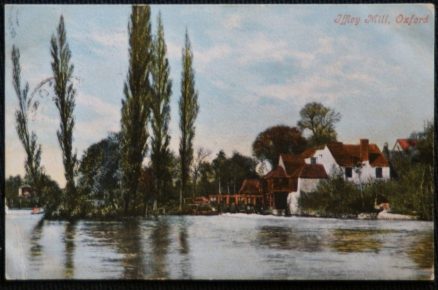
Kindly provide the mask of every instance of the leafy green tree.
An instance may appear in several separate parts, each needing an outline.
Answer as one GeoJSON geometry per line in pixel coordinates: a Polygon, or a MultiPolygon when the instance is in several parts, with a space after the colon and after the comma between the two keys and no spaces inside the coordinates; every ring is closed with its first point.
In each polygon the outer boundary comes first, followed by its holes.
{"type": "Polygon", "coordinates": [[[197,186],[198,184],[198,180],[200,176],[200,173],[202,165],[205,164],[205,160],[211,153],[212,152],[202,147],[200,147],[196,152],[192,168],[193,185],[193,189],[192,196],[193,198],[198,195],[198,190],[197,186]]]}
{"type": "Polygon", "coordinates": [[[279,155],[285,153],[292,153],[297,154],[302,152],[306,147],[307,143],[305,139],[301,134],[301,132],[298,128],[282,125],[278,125],[273,127],[268,128],[257,136],[252,146],[253,151],[253,155],[261,161],[267,160],[272,166],[274,169],[278,164],[279,155]]]}
{"type": "Polygon", "coordinates": [[[58,210],[60,205],[62,202],[63,196],[62,191],[57,182],[53,180],[47,174],[42,174],[41,179],[41,192],[42,192],[40,205],[44,208],[47,217],[51,217],[58,210]]]}
{"type": "Polygon", "coordinates": [[[158,15],[158,26],[156,34],[153,41],[153,55],[152,70],[153,90],[151,106],[152,111],[151,126],[153,132],[151,146],[151,154],[152,170],[155,177],[155,186],[157,193],[154,203],[154,211],[157,207],[157,198],[162,196],[162,191],[168,181],[167,177],[169,169],[169,148],[170,137],[168,131],[170,116],[170,99],[172,91],[172,83],[169,77],[170,73],[170,69],[169,62],[166,55],[167,49],[164,37],[164,31],[161,18],[161,14],[158,15]]]}
{"type": "Polygon", "coordinates": [[[223,193],[232,194],[237,193],[240,188],[244,179],[249,178],[257,178],[258,176],[256,169],[257,164],[256,160],[250,157],[241,154],[237,152],[233,152],[232,156],[228,158],[222,150],[221,150],[213,160],[210,167],[214,174],[213,184],[220,186],[215,191],[219,190],[219,193],[223,193]]]}
{"type": "Polygon", "coordinates": [[[72,78],[74,67],[70,62],[71,58],[71,52],[67,40],[63,16],[61,15],[56,35],[52,35],[51,44],[52,67],[54,83],[54,92],[55,94],[54,101],[59,113],[60,119],[60,127],[57,133],[58,140],[63,154],[64,173],[66,180],[66,187],[65,189],[67,206],[66,204],[67,214],[72,215],[76,209],[77,195],[74,178],[75,174],[75,168],[77,164],[77,155],[72,153],[73,130],[75,122],[73,113],[75,106],[75,96],[76,92],[73,86],[72,78]]]}
{"type": "Polygon", "coordinates": [[[150,108],[152,89],[149,81],[152,62],[152,44],[150,18],[150,7],[147,5],[141,6],[133,6],[128,27],[129,33],[129,69],[127,79],[125,83],[124,90],[125,99],[122,102],[121,135],[121,166],[123,174],[122,181],[122,187],[124,190],[124,210],[125,214],[134,213],[135,203],[130,204],[136,198],[142,163],[147,150],[147,141],[149,134],[147,129],[147,125],[150,115],[150,108]]]}
{"type": "Polygon", "coordinates": [[[341,114],[337,112],[330,108],[326,107],[320,103],[313,102],[305,105],[303,109],[300,112],[301,119],[298,123],[298,127],[302,130],[310,130],[312,135],[310,136],[309,140],[312,145],[322,145],[328,143],[332,141],[336,141],[337,135],[335,128],[335,124],[341,120],[341,114]]]}
{"type": "Polygon", "coordinates": [[[198,187],[197,192],[202,195],[216,194],[217,192],[217,188],[214,169],[211,162],[206,161],[201,163],[199,170],[199,183],[198,187]]]}
{"type": "Polygon", "coordinates": [[[423,131],[418,134],[416,150],[416,155],[413,159],[414,162],[418,162],[432,166],[433,166],[434,134],[434,126],[433,121],[427,121],[424,125],[423,131]]]}
{"type": "Polygon", "coordinates": [[[157,198],[153,195],[154,190],[155,192],[154,179],[154,174],[152,169],[147,167],[143,167],[145,168],[142,168],[140,177],[139,182],[139,190],[144,193],[143,194],[143,201],[142,199],[143,207],[143,215],[147,215],[148,213],[148,206],[151,200],[155,201],[154,202],[154,207],[153,209],[154,213],[157,209],[157,205],[156,202],[157,198]]]}
{"type": "Polygon", "coordinates": [[[199,109],[198,100],[198,93],[195,87],[195,77],[193,67],[193,55],[189,38],[187,31],[186,30],[185,39],[185,46],[182,52],[182,61],[183,67],[181,83],[181,97],[179,101],[180,123],[181,136],[179,150],[180,158],[181,180],[180,203],[180,209],[182,209],[182,198],[186,195],[189,178],[190,168],[193,158],[193,141],[195,134],[195,127],[194,123],[198,114],[199,109]]]}
{"type": "Polygon", "coordinates": [[[231,158],[227,160],[226,164],[228,174],[227,179],[227,188],[230,193],[236,193],[239,191],[240,187],[245,179],[250,178],[257,178],[258,176],[256,169],[257,162],[253,158],[245,156],[237,152],[234,152],[231,158]]]}
{"type": "Polygon", "coordinates": [[[213,169],[215,173],[215,176],[216,182],[218,186],[218,193],[221,194],[223,189],[222,185],[226,178],[226,163],[227,159],[226,155],[222,149],[217,155],[215,159],[212,162],[213,169]]]}
{"type": "Polygon", "coordinates": [[[434,127],[433,122],[426,122],[422,132],[417,132],[412,134],[417,140],[417,145],[415,150],[406,154],[396,154],[392,152],[390,161],[397,173],[397,179],[393,181],[394,185],[392,190],[387,190],[387,197],[390,203],[392,211],[404,214],[416,215],[421,219],[428,220],[432,220],[433,216],[434,182],[433,174],[434,174],[433,166],[434,142],[434,127]]]}
{"type": "Polygon", "coordinates": [[[21,207],[21,201],[18,195],[18,192],[21,185],[22,187],[23,181],[20,175],[15,175],[17,176],[9,176],[9,178],[5,180],[5,197],[6,205],[10,208],[17,208],[21,207]]]}
{"type": "Polygon", "coordinates": [[[79,190],[89,199],[100,200],[105,206],[109,206],[113,210],[118,210],[120,202],[119,197],[119,185],[121,181],[120,156],[120,152],[119,148],[120,138],[119,134],[112,133],[106,138],[88,147],[84,153],[78,170],[79,176],[79,190]]]}
{"type": "Polygon", "coordinates": [[[29,86],[27,82],[22,89],[21,82],[21,75],[20,54],[19,49],[13,46],[12,52],[13,72],[13,86],[19,102],[19,109],[15,112],[16,128],[17,133],[26,153],[25,168],[26,178],[33,190],[34,195],[38,197],[41,193],[41,177],[42,171],[41,164],[41,145],[37,144],[37,138],[35,133],[29,130],[29,120],[28,116],[31,108],[35,108],[36,105],[29,96],[29,86]]]}

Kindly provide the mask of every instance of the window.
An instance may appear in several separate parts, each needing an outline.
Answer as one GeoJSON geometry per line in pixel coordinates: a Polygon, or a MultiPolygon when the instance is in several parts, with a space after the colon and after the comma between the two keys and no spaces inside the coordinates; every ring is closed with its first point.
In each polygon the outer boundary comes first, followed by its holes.
{"type": "Polygon", "coordinates": [[[352,176],[352,168],[350,167],[346,167],[345,170],[345,177],[347,178],[351,178],[352,176]]]}
{"type": "Polygon", "coordinates": [[[316,164],[316,157],[311,157],[311,164],[316,164]]]}
{"type": "Polygon", "coordinates": [[[382,172],[382,168],[376,168],[376,178],[382,178],[383,176],[382,172]]]}

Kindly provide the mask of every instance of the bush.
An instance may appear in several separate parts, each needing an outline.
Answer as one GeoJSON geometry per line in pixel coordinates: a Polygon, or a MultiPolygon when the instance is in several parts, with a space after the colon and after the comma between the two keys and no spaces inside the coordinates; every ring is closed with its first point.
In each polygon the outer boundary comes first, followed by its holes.
{"type": "Polygon", "coordinates": [[[361,191],[353,182],[345,181],[341,174],[336,174],[327,180],[321,181],[314,192],[306,193],[301,193],[299,200],[299,207],[306,213],[313,212],[321,216],[338,217],[348,215],[355,215],[362,212],[369,212],[374,211],[374,201],[375,199],[374,192],[366,189],[361,191]]]}
{"type": "Polygon", "coordinates": [[[387,195],[392,211],[397,213],[415,215],[424,220],[432,220],[433,214],[433,191],[434,193],[433,185],[433,168],[430,166],[425,164],[417,163],[403,169],[404,170],[399,170],[400,174],[399,180],[393,182],[392,191],[387,191],[387,195]]]}
{"type": "Polygon", "coordinates": [[[321,181],[316,190],[310,193],[301,193],[299,201],[299,206],[305,214],[312,213],[322,216],[337,217],[364,212],[373,212],[375,203],[389,202],[391,208],[391,212],[410,215],[414,215],[423,220],[432,220],[433,214],[433,167],[422,163],[404,163],[404,168],[399,168],[399,178],[396,180],[374,181],[363,184],[361,191],[359,186],[344,180],[341,175],[336,175],[325,181],[321,181]]]}

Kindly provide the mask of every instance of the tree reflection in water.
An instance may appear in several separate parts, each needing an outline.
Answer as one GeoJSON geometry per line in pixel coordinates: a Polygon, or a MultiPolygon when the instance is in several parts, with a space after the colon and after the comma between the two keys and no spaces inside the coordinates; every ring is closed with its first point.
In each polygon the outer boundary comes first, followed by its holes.
{"type": "Polygon", "coordinates": [[[127,279],[143,279],[147,277],[146,268],[143,261],[144,252],[143,248],[141,224],[139,220],[134,218],[129,218],[122,221],[110,222],[106,221],[90,222],[86,222],[83,229],[87,235],[94,238],[87,242],[87,246],[100,247],[108,247],[114,249],[116,253],[120,255],[120,258],[106,258],[103,262],[109,262],[109,265],[116,263],[120,266],[109,266],[113,270],[119,268],[123,269],[120,278],[127,279]]]}
{"type": "Polygon", "coordinates": [[[67,222],[65,225],[65,231],[63,241],[64,239],[65,251],[65,265],[64,263],[65,278],[70,279],[74,277],[74,256],[75,244],[76,226],[76,222],[67,222]]]}
{"type": "Polygon", "coordinates": [[[124,270],[123,274],[123,278],[128,279],[140,279],[144,278],[145,267],[143,261],[143,251],[141,237],[141,230],[139,222],[137,219],[129,219],[122,222],[118,231],[113,231],[115,245],[120,253],[123,254],[122,261],[122,265],[124,270]]]}
{"type": "MultiPolygon", "coordinates": [[[[191,269],[190,258],[189,254],[190,250],[188,239],[188,234],[186,221],[182,220],[179,224],[179,252],[181,256],[182,261],[181,262],[181,272],[182,276],[186,279],[190,279],[192,275],[191,274],[191,269]]],[[[207,254],[209,253],[204,253],[207,254]]]]}
{"type": "Polygon", "coordinates": [[[43,247],[40,242],[41,239],[44,226],[44,219],[41,219],[32,230],[31,235],[31,241],[30,253],[30,257],[31,261],[35,261],[39,260],[43,252],[43,247]]]}
{"type": "Polygon", "coordinates": [[[432,274],[434,259],[433,233],[423,233],[412,243],[412,247],[407,251],[408,255],[415,263],[419,268],[426,270],[430,270],[428,275],[420,275],[419,279],[428,279],[431,274],[432,274]]]}
{"type": "Polygon", "coordinates": [[[318,234],[307,231],[297,231],[294,229],[289,227],[261,226],[257,234],[257,242],[259,246],[268,247],[273,249],[284,250],[294,250],[306,252],[313,252],[320,251],[322,246],[321,242],[321,238],[318,234]]]}
{"type": "Polygon", "coordinates": [[[382,234],[386,234],[394,231],[388,230],[364,229],[336,229],[333,231],[333,235],[330,239],[330,247],[338,252],[342,253],[365,252],[370,252],[379,253],[384,243],[375,235],[382,234]]]}
{"type": "Polygon", "coordinates": [[[168,278],[168,273],[166,267],[167,264],[166,257],[168,253],[168,248],[170,243],[169,234],[169,225],[167,220],[160,220],[156,223],[152,232],[151,237],[152,252],[153,262],[151,265],[153,270],[150,278],[161,279],[168,278]]]}

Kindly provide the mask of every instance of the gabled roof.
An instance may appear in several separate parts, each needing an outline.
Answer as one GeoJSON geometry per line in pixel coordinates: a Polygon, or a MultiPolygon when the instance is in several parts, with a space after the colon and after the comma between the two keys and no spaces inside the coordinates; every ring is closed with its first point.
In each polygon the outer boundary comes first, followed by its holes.
{"type": "Polygon", "coordinates": [[[417,144],[417,140],[413,139],[397,139],[396,141],[396,145],[398,143],[402,149],[402,150],[407,151],[412,148],[415,148],[417,144]]]}
{"type": "Polygon", "coordinates": [[[280,156],[282,160],[285,167],[286,174],[290,177],[297,177],[301,169],[301,168],[305,163],[304,159],[299,155],[289,154],[281,154],[280,156]]]}
{"type": "Polygon", "coordinates": [[[313,151],[313,153],[317,150],[314,149],[312,150],[308,150],[303,154],[298,155],[290,154],[280,154],[286,169],[285,171],[282,166],[278,166],[273,170],[263,177],[266,179],[273,178],[280,178],[285,177],[293,179],[304,178],[327,178],[328,176],[325,170],[323,165],[319,164],[306,164],[304,159],[312,156],[314,154],[309,154],[313,151]]]}
{"type": "Polygon", "coordinates": [[[287,177],[286,173],[282,167],[281,166],[277,166],[276,168],[272,170],[263,177],[265,179],[267,179],[277,177],[281,178],[286,177],[287,177]]]}
{"type": "Polygon", "coordinates": [[[260,181],[257,179],[245,179],[243,182],[241,187],[239,191],[239,194],[260,194],[261,187],[260,185],[260,181]]]}
{"type": "Polygon", "coordinates": [[[299,176],[300,178],[311,179],[317,179],[328,178],[328,176],[325,170],[323,165],[319,164],[307,164],[305,165],[304,165],[299,176]]]}
{"type": "Polygon", "coordinates": [[[299,155],[301,158],[306,159],[313,156],[315,153],[317,149],[315,148],[309,148],[305,150],[301,153],[299,155]]]}
{"type": "MultiPolygon", "coordinates": [[[[327,144],[328,149],[329,149],[338,165],[346,167],[352,167],[359,163],[364,161],[361,155],[361,144],[344,144],[340,142],[334,142],[327,144]]],[[[368,144],[367,148],[368,152],[368,157],[370,165],[374,167],[385,167],[390,165],[376,144],[368,144]]]]}

